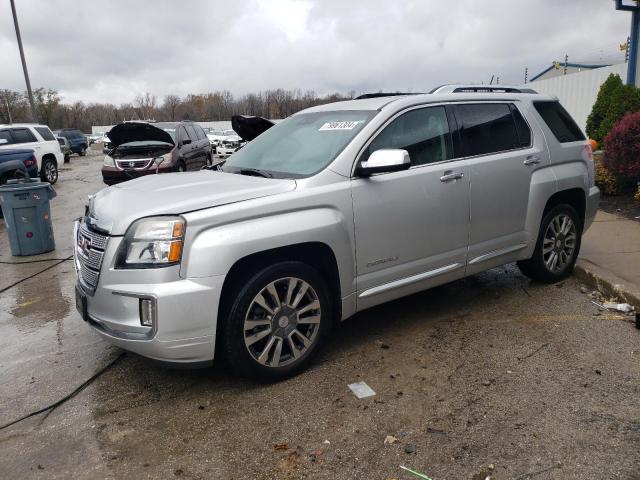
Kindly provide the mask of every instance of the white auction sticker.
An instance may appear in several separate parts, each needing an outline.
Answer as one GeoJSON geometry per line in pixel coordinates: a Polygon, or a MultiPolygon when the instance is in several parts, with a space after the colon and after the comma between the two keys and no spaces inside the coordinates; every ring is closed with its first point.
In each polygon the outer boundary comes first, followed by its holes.
{"type": "Polygon", "coordinates": [[[319,129],[319,131],[340,130],[351,130],[360,124],[365,122],[361,120],[359,121],[340,121],[328,122],[322,125],[319,129]]]}

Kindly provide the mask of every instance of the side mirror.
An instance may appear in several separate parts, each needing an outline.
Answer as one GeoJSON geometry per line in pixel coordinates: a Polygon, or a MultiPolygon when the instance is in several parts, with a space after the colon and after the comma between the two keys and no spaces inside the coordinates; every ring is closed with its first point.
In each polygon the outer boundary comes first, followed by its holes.
{"type": "Polygon", "coordinates": [[[182,144],[182,146],[187,145],[192,143],[192,140],[190,139],[186,139],[181,142],[182,144]]]}
{"type": "Polygon", "coordinates": [[[397,149],[381,149],[373,152],[369,157],[367,161],[363,161],[357,169],[357,173],[361,176],[368,176],[375,173],[394,172],[408,169],[410,166],[410,158],[407,150],[397,149]]]}
{"type": "Polygon", "coordinates": [[[8,140],[3,138],[1,139],[0,140],[0,145],[4,144],[8,144],[8,140]]]}

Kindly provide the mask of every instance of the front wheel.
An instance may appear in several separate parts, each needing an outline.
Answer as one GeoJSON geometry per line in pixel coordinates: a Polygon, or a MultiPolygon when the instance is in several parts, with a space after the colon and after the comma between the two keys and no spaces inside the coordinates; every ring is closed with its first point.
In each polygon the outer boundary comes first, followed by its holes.
{"type": "Polygon", "coordinates": [[[186,166],[184,162],[180,161],[179,161],[177,165],[177,171],[180,172],[185,172],[186,170],[186,166]]]}
{"type": "Polygon", "coordinates": [[[228,363],[241,374],[263,381],[277,381],[296,375],[309,365],[329,330],[332,323],[332,307],[328,288],[321,275],[313,268],[301,262],[282,262],[267,267],[256,274],[237,292],[223,330],[224,346],[228,363]]]}
{"type": "Polygon", "coordinates": [[[48,158],[43,160],[40,174],[42,180],[51,184],[55,184],[58,179],[58,169],[55,160],[48,158]]]}
{"type": "Polygon", "coordinates": [[[84,147],[80,150],[79,155],[81,156],[85,156],[86,154],[86,148],[84,147]]]}
{"type": "Polygon", "coordinates": [[[576,211],[571,205],[562,204],[556,206],[546,213],[542,221],[535,249],[532,257],[527,260],[518,262],[518,266],[522,273],[535,280],[545,283],[552,283],[557,282],[569,276],[573,271],[581,245],[582,224],[576,211]]]}

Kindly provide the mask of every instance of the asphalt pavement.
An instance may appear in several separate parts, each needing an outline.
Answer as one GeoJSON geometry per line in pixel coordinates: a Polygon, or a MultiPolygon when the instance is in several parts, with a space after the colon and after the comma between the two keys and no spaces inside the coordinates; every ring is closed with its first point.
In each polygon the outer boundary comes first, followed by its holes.
{"type": "Polygon", "coordinates": [[[88,386],[55,407],[0,430],[0,478],[26,478],[361,479],[418,479],[399,467],[405,466],[435,479],[640,479],[640,334],[628,317],[598,310],[588,290],[574,279],[550,286],[531,283],[512,264],[363,312],[336,328],[313,368],[295,378],[272,385],[259,385],[232,376],[220,365],[198,370],[170,370],[106,344],[83,323],[74,309],[74,276],[71,255],[71,223],[82,211],[86,196],[100,188],[101,155],[74,156],[61,172],[52,206],[57,251],[37,257],[11,258],[3,223],[0,228],[0,426],[64,399],[86,382],[88,386]],[[365,381],[377,394],[358,400],[346,385],[365,381]]]}

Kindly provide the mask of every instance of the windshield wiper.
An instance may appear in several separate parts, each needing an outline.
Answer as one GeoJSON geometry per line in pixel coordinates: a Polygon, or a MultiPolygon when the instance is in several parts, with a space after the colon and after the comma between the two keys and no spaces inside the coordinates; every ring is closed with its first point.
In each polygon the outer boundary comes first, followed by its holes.
{"type": "Polygon", "coordinates": [[[257,169],[249,168],[242,168],[237,172],[240,174],[250,176],[257,176],[267,178],[271,178],[274,176],[273,175],[266,171],[257,169]]]}

